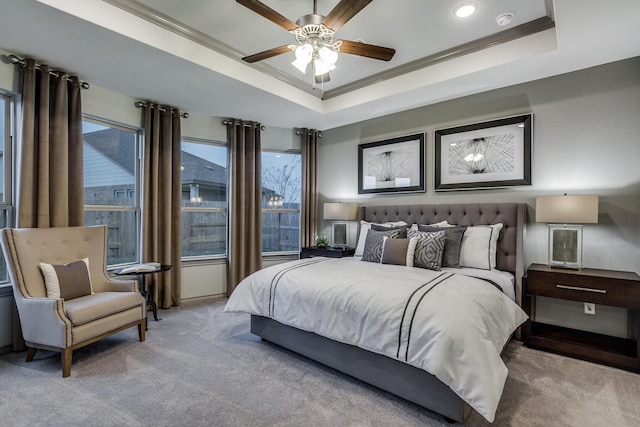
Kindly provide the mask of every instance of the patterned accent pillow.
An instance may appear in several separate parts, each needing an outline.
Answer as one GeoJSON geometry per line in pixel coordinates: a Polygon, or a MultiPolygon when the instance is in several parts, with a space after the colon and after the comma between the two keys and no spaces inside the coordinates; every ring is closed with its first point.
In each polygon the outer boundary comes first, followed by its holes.
{"type": "Polygon", "coordinates": [[[439,271],[441,266],[445,243],[446,231],[428,232],[424,232],[410,229],[408,232],[408,237],[418,239],[414,255],[414,267],[423,268],[439,271]]]}
{"type": "Polygon", "coordinates": [[[400,230],[379,231],[369,230],[367,234],[365,244],[361,261],[380,263],[381,261],[382,253],[384,242],[384,237],[397,238],[400,234],[400,230]]]}
{"type": "Polygon", "coordinates": [[[418,231],[431,232],[443,231],[446,232],[444,252],[442,262],[442,267],[460,268],[460,252],[464,233],[467,227],[463,226],[436,227],[424,225],[418,225],[418,231]]]}
{"type": "Polygon", "coordinates": [[[403,225],[408,226],[407,222],[401,221],[393,222],[377,223],[373,223],[362,220],[360,222],[360,229],[358,237],[358,241],[356,247],[354,256],[361,257],[363,254],[367,234],[373,224],[384,227],[389,228],[403,225]]]}

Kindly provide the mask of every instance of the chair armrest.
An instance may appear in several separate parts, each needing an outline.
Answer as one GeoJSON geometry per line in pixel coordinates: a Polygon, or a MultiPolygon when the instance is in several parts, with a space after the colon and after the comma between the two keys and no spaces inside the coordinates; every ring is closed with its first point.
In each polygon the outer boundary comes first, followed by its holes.
{"type": "Polygon", "coordinates": [[[102,291],[107,292],[139,292],[138,285],[138,281],[134,280],[107,280],[104,284],[102,291]]]}
{"type": "Polygon", "coordinates": [[[16,299],[16,301],[24,338],[27,343],[35,343],[47,345],[58,348],[65,348],[71,345],[72,340],[71,333],[72,325],[64,310],[64,300],[61,298],[28,297],[16,299]]]}

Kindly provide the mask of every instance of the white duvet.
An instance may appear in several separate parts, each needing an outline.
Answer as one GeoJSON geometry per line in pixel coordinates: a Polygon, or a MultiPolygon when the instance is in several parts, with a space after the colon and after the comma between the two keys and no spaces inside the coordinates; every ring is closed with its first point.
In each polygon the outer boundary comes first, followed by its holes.
{"type": "Polygon", "coordinates": [[[224,310],[228,312],[244,312],[272,318],[278,322],[397,359],[433,374],[489,421],[493,421],[507,375],[507,369],[499,354],[512,333],[528,316],[498,286],[511,287],[509,278],[500,273],[492,280],[497,284],[451,271],[438,271],[341,259],[311,258],[288,262],[263,269],[244,279],[233,292],[224,310]]]}

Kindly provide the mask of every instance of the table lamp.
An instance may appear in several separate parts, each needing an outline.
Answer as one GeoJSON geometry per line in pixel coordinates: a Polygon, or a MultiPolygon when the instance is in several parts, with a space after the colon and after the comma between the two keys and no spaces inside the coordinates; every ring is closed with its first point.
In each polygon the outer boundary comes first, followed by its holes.
{"type": "Polygon", "coordinates": [[[592,224],[598,222],[598,196],[592,195],[569,196],[565,194],[561,196],[541,196],[536,198],[536,222],[544,222],[549,223],[549,266],[582,269],[582,244],[583,228],[581,224],[592,224]]]}
{"type": "Polygon", "coordinates": [[[343,248],[347,246],[348,240],[348,221],[353,221],[357,219],[357,205],[354,203],[346,203],[337,202],[333,203],[324,203],[323,210],[323,218],[326,220],[332,220],[332,234],[331,245],[332,247],[343,248]]]}

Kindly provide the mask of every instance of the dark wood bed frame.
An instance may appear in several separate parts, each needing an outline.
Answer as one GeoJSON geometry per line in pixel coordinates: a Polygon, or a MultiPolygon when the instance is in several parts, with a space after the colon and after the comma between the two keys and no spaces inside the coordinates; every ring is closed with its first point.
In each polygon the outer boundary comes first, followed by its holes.
{"type": "MultiPolygon", "coordinates": [[[[436,377],[425,371],[394,359],[288,326],[266,317],[251,315],[251,332],[268,341],[293,351],[442,415],[449,420],[464,422],[472,408],[436,377]]],[[[411,205],[403,206],[365,206],[361,208],[360,219],[371,222],[380,222],[404,220],[408,223],[429,224],[446,220],[451,224],[472,226],[504,223],[499,237],[496,259],[498,269],[511,272],[515,276],[516,300],[521,305],[522,278],[524,274],[523,241],[527,205],[519,203],[479,203],[473,204],[411,205]]]]}

